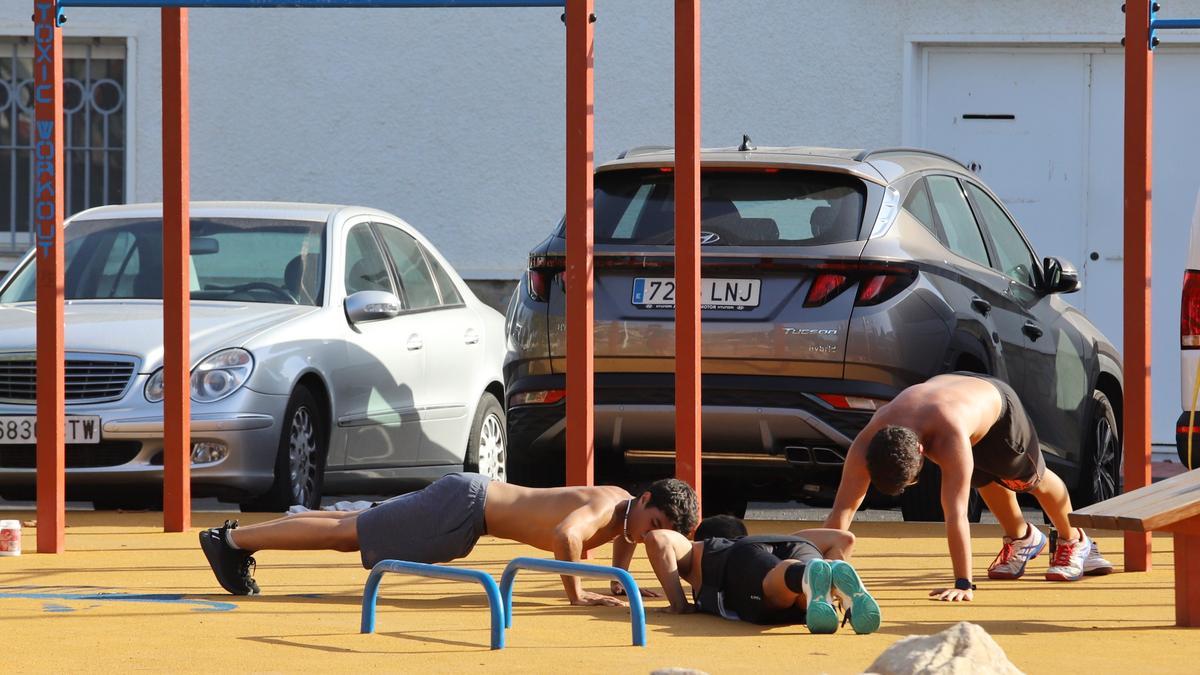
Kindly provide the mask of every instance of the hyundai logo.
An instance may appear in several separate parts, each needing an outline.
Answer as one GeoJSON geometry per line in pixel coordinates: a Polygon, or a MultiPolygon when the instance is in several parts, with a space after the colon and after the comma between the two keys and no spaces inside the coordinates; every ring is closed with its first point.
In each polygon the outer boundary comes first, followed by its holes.
{"type": "Polygon", "coordinates": [[[700,236],[700,245],[706,245],[714,243],[720,240],[719,235],[713,232],[701,231],[700,236]]]}

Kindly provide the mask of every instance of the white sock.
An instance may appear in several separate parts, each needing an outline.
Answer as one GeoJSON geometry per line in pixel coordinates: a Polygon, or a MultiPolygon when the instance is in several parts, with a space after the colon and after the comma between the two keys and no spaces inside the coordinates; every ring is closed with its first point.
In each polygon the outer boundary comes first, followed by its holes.
{"type": "Polygon", "coordinates": [[[236,550],[242,550],[233,540],[232,535],[233,528],[230,528],[225,530],[224,538],[227,545],[236,550]]]}

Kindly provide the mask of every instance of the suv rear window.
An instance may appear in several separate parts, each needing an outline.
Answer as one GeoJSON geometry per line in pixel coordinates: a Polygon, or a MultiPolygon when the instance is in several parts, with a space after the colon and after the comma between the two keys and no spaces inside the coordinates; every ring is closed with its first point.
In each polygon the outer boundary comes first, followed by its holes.
{"type": "MultiPolygon", "coordinates": [[[[805,246],[858,240],[866,196],[865,185],[855,177],[833,173],[771,169],[761,170],[724,170],[716,168],[703,170],[701,181],[701,230],[717,237],[706,245],[779,246],[805,246]]],[[[672,245],[674,241],[674,174],[667,169],[600,172],[595,177],[595,208],[594,241],[598,244],[672,245]]]]}

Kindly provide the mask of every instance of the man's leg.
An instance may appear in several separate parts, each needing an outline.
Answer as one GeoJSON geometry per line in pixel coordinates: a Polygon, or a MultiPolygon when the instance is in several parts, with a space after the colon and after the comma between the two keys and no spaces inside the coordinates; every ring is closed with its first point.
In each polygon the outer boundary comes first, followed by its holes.
{"type": "Polygon", "coordinates": [[[803,570],[805,563],[797,560],[780,560],[767,574],[762,581],[763,600],[766,605],[773,609],[782,609],[794,605],[804,607],[808,600],[800,588],[793,589],[788,586],[787,579],[787,570],[794,565],[800,566],[799,570],[803,570]]]}
{"type": "Polygon", "coordinates": [[[1053,524],[1058,532],[1060,537],[1073,540],[1080,538],[1081,532],[1069,524],[1068,515],[1072,509],[1068,490],[1063,481],[1052,471],[1047,468],[1042,478],[1036,486],[1028,492],[1034,496],[1053,524]]]}
{"type": "Polygon", "coordinates": [[[1021,512],[1014,492],[993,481],[979,488],[980,495],[997,519],[1005,533],[1002,549],[988,568],[988,577],[992,579],[1003,579],[1008,580],[1020,578],[1024,574],[1027,563],[1041,553],[1046,544],[1046,537],[1038,528],[1025,520],[1021,512]]]}
{"type": "Polygon", "coordinates": [[[994,482],[990,482],[978,489],[980,496],[996,518],[1004,531],[1006,536],[1013,539],[1021,539],[1026,533],[1027,524],[1020,510],[1016,496],[1014,492],[994,482]]]}
{"type": "Polygon", "coordinates": [[[256,525],[241,527],[229,531],[231,542],[237,548],[252,552],[268,549],[279,550],[315,550],[328,549],[346,552],[359,550],[356,519],[360,512],[311,512],[289,516],[256,525]]]}
{"type": "Polygon", "coordinates": [[[826,528],[813,528],[794,532],[792,536],[802,537],[812,543],[821,553],[822,557],[828,560],[850,560],[856,539],[851,531],[826,528]]]}

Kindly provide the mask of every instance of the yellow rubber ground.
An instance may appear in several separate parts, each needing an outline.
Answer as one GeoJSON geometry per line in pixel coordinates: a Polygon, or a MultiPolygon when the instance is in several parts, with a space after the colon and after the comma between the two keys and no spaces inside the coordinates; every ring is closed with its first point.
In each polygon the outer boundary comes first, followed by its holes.
{"type": "MultiPolygon", "coordinates": [[[[763,628],[704,615],[675,616],[660,612],[665,600],[647,600],[648,648],[632,647],[628,610],[567,606],[557,576],[528,572],[517,579],[513,620],[504,651],[490,651],[488,614],[482,592],[472,584],[388,575],[381,588],[376,634],[359,634],[362,587],[367,575],[356,554],[329,552],[262,552],[257,557],[261,596],[236,598],[219,588],[198,546],[196,530],[183,534],[162,534],[160,513],[69,512],[66,554],[35,555],[36,530],[24,528],[25,556],[0,558],[0,672],[334,672],[647,673],[657,668],[684,667],[715,673],[858,673],[888,646],[906,635],[935,633],[963,619],[984,626],[1018,667],[1028,673],[1200,673],[1200,630],[1174,627],[1171,537],[1155,536],[1155,569],[1149,573],[1121,573],[1069,583],[1044,582],[1047,554],[1033,561],[1025,579],[1009,582],[981,582],[975,603],[949,604],[927,600],[927,590],[945,582],[950,573],[941,524],[864,523],[853,526],[860,540],[854,562],[882,609],[883,623],[879,633],[858,637],[847,626],[834,635],[810,635],[803,626],[763,628]]],[[[496,576],[513,556],[547,554],[486,536],[468,559],[454,564],[486,570],[496,576]]],[[[975,575],[981,578],[1000,544],[997,526],[974,526],[975,575]]],[[[1096,532],[1103,553],[1121,568],[1121,541],[1117,533],[1096,532]]],[[[198,513],[195,528],[218,525],[226,516],[257,523],[268,515],[198,513]]],[[[807,526],[803,523],[753,522],[752,533],[785,532],[807,526]]],[[[658,587],[640,549],[632,568],[640,584],[658,587]]],[[[606,582],[585,579],[585,587],[604,591],[606,582]]],[[[4,516],[30,520],[32,512],[4,516]]],[[[607,563],[607,548],[594,561],[607,563]]]]}

